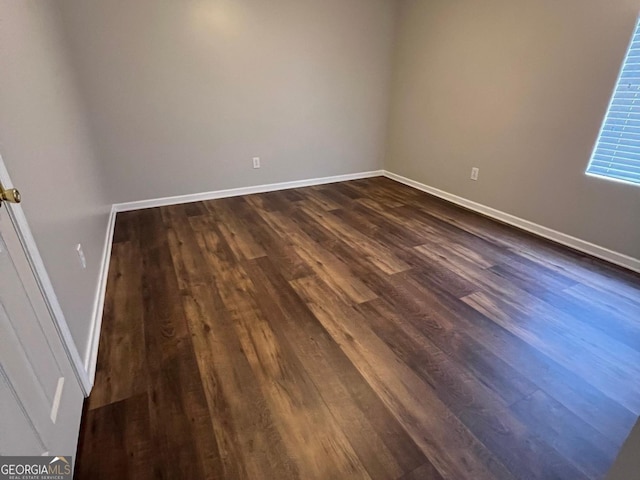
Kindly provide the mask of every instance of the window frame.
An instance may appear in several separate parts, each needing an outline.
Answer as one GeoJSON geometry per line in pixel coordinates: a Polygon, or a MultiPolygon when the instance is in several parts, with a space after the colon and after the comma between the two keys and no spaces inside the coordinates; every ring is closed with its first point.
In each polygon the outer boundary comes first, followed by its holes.
{"type": "MultiPolygon", "coordinates": [[[[617,178],[600,173],[594,173],[589,171],[593,162],[600,143],[601,138],[608,120],[611,109],[615,100],[616,93],[619,87],[627,60],[634,44],[635,37],[640,35],[640,16],[637,16],[635,26],[630,39],[613,88],[602,122],[584,173],[587,176],[594,178],[633,186],[640,187],[640,173],[639,173],[637,182],[630,180],[617,178]]],[[[638,149],[639,165],[640,167],[640,146],[638,149]]],[[[640,95],[640,89],[637,93],[640,95]]],[[[637,99],[640,100],[640,96],[637,99]]]]}

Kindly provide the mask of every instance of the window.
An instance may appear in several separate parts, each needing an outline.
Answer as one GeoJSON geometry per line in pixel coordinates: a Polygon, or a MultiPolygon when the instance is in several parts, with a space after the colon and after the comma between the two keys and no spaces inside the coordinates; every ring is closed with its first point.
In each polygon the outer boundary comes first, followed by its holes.
{"type": "Polygon", "coordinates": [[[625,58],[617,84],[590,162],[586,172],[588,174],[599,176],[640,185],[640,21],[636,26],[632,40],[625,58]]]}

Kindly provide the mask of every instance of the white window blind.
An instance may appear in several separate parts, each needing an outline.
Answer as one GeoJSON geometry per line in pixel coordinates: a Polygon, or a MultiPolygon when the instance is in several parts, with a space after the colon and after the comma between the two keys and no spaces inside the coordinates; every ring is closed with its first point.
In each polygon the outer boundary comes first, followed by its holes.
{"type": "Polygon", "coordinates": [[[623,64],[617,84],[590,162],[586,172],[590,174],[633,183],[640,185],[640,21],[639,21],[623,64]]]}

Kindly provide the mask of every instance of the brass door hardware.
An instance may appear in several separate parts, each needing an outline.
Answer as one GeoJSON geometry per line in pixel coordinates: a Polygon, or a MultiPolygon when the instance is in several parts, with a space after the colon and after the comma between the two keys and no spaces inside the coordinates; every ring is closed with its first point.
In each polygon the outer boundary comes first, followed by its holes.
{"type": "Polygon", "coordinates": [[[21,196],[18,190],[14,188],[6,189],[0,183],[0,206],[2,202],[17,203],[21,203],[21,196]]]}

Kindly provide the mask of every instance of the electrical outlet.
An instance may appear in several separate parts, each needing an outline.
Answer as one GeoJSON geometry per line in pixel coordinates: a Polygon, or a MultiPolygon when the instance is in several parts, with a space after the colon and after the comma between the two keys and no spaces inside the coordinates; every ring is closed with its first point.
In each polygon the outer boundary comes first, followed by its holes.
{"type": "Polygon", "coordinates": [[[475,167],[473,167],[471,171],[471,176],[470,178],[475,181],[479,180],[478,179],[479,173],[479,168],[475,167]]]}
{"type": "Polygon", "coordinates": [[[253,168],[256,169],[260,168],[261,166],[260,162],[260,158],[258,157],[253,157],[253,168]]]}
{"type": "Polygon", "coordinates": [[[79,259],[82,268],[86,270],[86,259],[84,254],[83,249],[81,244],[77,244],[76,249],[79,259]]]}

